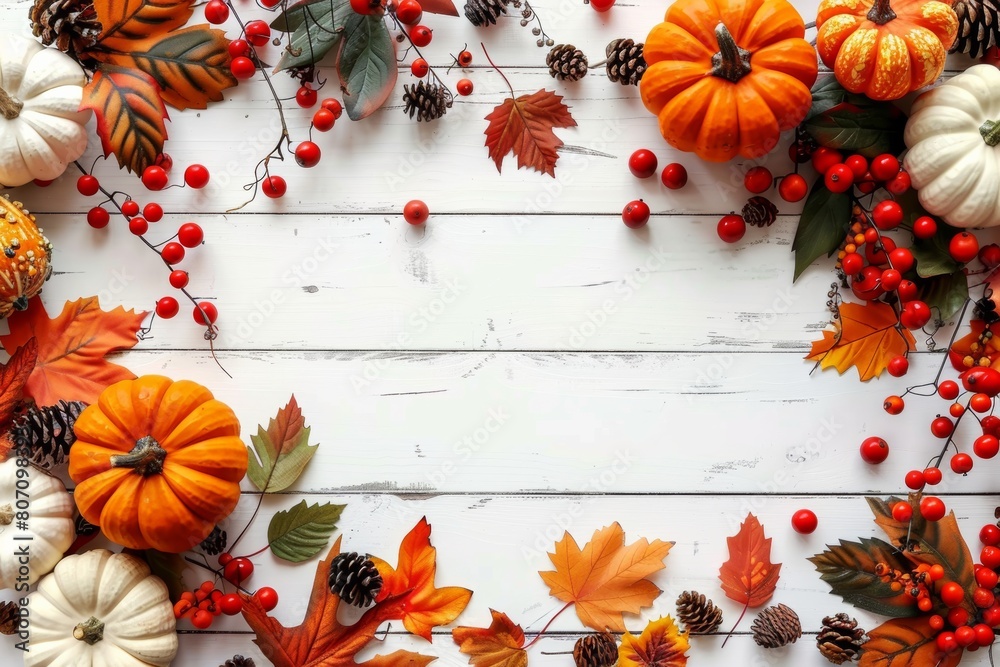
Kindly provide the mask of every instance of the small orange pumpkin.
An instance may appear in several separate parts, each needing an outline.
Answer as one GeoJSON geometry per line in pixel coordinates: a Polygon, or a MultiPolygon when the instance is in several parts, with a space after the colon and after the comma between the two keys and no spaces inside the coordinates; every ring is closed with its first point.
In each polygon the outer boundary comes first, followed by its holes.
{"type": "Polygon", "coordinates": [[[20,201],[11,201],[7,194],[0,197],[0,320],[16,310],[25,310],[28,306],[28,301],[39,293],[51,273],[52,245],[37,226],[35,216],[27,211],[20,201]]]}
{"type": "Polygon", "coordinates": [[[695,153],[704,160],[719,162],[733,159],[737,154],[754,159],[774,149],[782,131],[793,128],[804,118],[811,105],[810,87],[816,79],[818,66],[815,50],[804,38],[804,21],[787,0],[678,0],[668,8],[664,21],[653,28],[644,45],[644,54],[648,67],[640,83],[640,93],[647,109],[658,116],[661,133],[673,147],[695,153]]]}
{"type": "Polygon", "coordinates": [[[837,79],[846,90],[855,93],[862,93],[875,100],[893,100],[933,83],[943,70],[947,51],[955,40],[958,28],[958,19],[950,4],[933,0],[893,0],[890,7],[890,0],[822,0],[817,15],[817,49],[824,63],[833,69],[837,79]]]}
{"type": "Polygon", "coordinates": [[[240,425],[232,409],[214,398],[209,389],[190,381],[174,381],[162,376],[151,375],[115,383],[102,392],[97,403],[86,408],[75,422],[76,441],[70,450],[69,474],[77,485],[74,496],[81,515],[88,521],[99,526],[108,538],[126,547],[178,553],[197,545],[235,508],[240,496],[240,482],[247,470],[248,453],[240,437],[240,425]]]}

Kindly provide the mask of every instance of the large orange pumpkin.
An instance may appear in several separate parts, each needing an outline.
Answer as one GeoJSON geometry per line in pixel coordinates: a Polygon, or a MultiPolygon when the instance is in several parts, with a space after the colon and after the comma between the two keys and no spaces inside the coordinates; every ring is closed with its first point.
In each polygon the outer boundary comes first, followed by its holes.
{"type": "Polygon", "coordinates": [[[678,0],[668,8],[664,21],[653,28],[644,45],[644,56],[648,65],[639,87],[645,107],[658,116],[661,133],[672,146],[684,151],[691,151],[707,161],[726,161],[738,155],[754,159],[774,149],[782,131],[793,128],[804,118],[811,105],[810,87],[816,79],[818,66],[815,50],[804,38],[803,20],[787,0],[678,0]]]}
{"type": "Polygon", "coordinates": [[[894,100],[934,82],[943,70],[947,51],[957,36],[958,20],[949,3],[932,0],[891,0],[863,0],[822,0],[817,15],[817,49],[824,63],[833,69],[837,79],[844,88],[853,93],[862,93],[875,100],[894,100]]]}
{"type": "Polygon", "coordinates": [[[152,548],[176,554],[199,544],[235,507],[240,497],[240,482],[247,470],[248,453],[240,437],[240,425],[232,409],[214,398],[209,389],[190,381],[173,381],[165,377],[152,375],[115,383],[102,392],[97,403],[87,407],[75,422],[76,441],[70,451],[69,474],[77,485],[74,496],[82,517],[101,528],[105,535],[115,542],[134,549],[152,548]]]}

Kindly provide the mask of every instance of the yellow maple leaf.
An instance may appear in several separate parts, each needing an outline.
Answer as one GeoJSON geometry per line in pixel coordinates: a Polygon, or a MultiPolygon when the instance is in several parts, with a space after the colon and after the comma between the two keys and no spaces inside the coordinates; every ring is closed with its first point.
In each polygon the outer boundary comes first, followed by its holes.
{"type": "Polygon", "coordinates": [[[681,633],[671,617],[668,615],[650,622],[639,636],[635,636],[626,631],[619,647],[619,667],[685,667],[687,663],[686,652],[689,648],[688,631],[681,633]]]}
{"type": "Polygon", "coordinates": [[[528,661],[524,646],[525,638],[522,628],[514,623],[506,614],[491,609],[492,621],[490,628],[459,627],[452,630],[452,635],[461,652],[470,656],[469,663],[475,667],[527,667],[528,661]]]}
{"type": "Polygon", "coordinates": [[[834,331],[823,331],[823,338],[813,342],[811,351],[805,359],[818,362],[822,369],[836,368],[841,375],[852,366],[857,368],[861,381],[867,381],[881,374],[886,368],[890,360],[915,349],[915,338],[904,328],[900,327],[894,309],[889,305],[879,302],[869,302],[865,304],[845,303],[839,307],[840,316],[834,323],[834,331]]]}

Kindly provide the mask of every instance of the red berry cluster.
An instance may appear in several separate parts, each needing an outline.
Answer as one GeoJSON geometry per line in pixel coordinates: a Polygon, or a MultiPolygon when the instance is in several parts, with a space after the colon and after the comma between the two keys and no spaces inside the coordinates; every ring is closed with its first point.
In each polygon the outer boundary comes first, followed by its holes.
{"type": "Polygon", "coordinates": [[[215,618],[221,614],[233,616],[241,613],[243,609],[243,599],[236,593],[226,593],[216,588],[214,582],[206,579],[194,592],[185,591],[174,605],[174,615],[176,619],[188,619],[195,628],[202,629],[208,629],[213,623],[215,618]]]}
{"type": "MultiPolygon", "coordinates": [[[[647,149],[638,149],[630,156],[628,164],[630,172],[637,178],[642,179],[650,178],[657,173],[658,161],[655,153],[647,149]]],[[[632,229],[644,227],[650,218],[650,208],[641,198],[628,203],[623,210],[622,217],[624,224],[632,229]]],[[[667,188],[673,190],[681,189],[687,184],[688,174],[685,167],[679,163],[671,163],[666,165],[661,173],[661,182],[667,188]]]]}

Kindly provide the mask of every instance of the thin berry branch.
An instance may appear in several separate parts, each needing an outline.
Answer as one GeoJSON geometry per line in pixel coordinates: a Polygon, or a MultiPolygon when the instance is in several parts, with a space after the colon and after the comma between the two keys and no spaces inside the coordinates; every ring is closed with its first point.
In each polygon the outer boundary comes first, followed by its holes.
{"type": "MultiPolygon", "coordinates": [[[[416,53],[419,58],[423,58],[426,61],[419,48],[413,41],[406,29],[394,12],[387,12],[387,15],[392,19],[396,29],[404,38],[409,44],[407,51],[411,49],[416,53]]],[[[455,99],[454,95],[451,90],[447,85],[440,77],[433,66],[429,66],[429,73],[440,87],[444,89],[448,97],[447,106],[451,107],[455,99]]]]}

